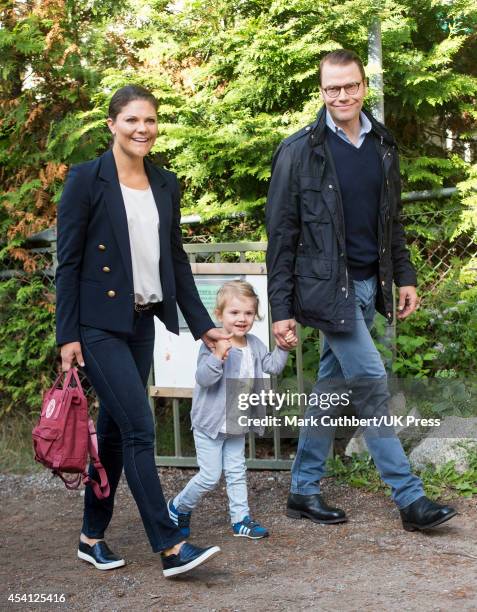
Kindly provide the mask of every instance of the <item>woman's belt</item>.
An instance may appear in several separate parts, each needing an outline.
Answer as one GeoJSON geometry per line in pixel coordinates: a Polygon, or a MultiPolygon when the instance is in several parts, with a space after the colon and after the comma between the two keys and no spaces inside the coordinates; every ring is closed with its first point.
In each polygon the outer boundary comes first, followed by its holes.
{"type": "Polygon", "coordinates": [[[135,303],[134,308],[136,312],[140,312],[149,310],[153,308],[157,305],[157,301],[152,303],[142,304],[135,303]]]}

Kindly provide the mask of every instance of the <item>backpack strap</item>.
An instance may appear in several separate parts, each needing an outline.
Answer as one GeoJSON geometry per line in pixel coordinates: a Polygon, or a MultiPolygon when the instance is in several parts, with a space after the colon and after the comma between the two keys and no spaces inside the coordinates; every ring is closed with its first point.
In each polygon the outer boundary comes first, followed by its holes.
{"type": "Polygon", "coordinates": [[[75,382],[78,389],[83,393],[83,391],[81,383],[79,377],[78,372],[76,367],[74,367],[69,370],[67,378],[65,382],[68,387],[71,383],[73,378],[75,382]]]}
{"type": "Polygon", "coordinates": [[[97,436],[93,421],[89,417],[88,422],[89,436],[88,449],[91,461],[99,476],[100,481],[98,482],[90,478],[86,471],[83,475],[83,482],[85,485],[90,484],[92,487],[95,494],[98,499],[103,499],[109,496],[110,492],[110,488],[105,468],[102,465],[99,458],[98,451],[97,436]]]}
{"type": "Polygon", "coordinates": [[[53,474],[54,476],[58,476],[64,483],[67,489],[72,490],[77,490],[81,482],[81,474],[76,474],[78,475],[71,479],[66,479],[59,471],[53,470],[53,474]]]}

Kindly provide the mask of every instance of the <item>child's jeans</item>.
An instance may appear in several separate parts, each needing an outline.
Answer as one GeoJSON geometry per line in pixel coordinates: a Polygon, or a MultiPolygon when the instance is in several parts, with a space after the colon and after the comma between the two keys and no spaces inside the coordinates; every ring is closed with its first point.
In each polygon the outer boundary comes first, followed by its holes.
{"type": "Polygon", "coordinates": [[[249,513],[247,494],[245,455],[245,436],[227,436],[220,432],[215,440],[206,434],[194,429],[193,433],[195,442],[197,460],[200,470],[188,483],[184,489],[179,493],[173,501],[174,506],[181,512],[190,512],[195,509],[203,495],[217,486],[223,470],[225,478],[231,519],[232,524],[243,520],[249,513]]]}

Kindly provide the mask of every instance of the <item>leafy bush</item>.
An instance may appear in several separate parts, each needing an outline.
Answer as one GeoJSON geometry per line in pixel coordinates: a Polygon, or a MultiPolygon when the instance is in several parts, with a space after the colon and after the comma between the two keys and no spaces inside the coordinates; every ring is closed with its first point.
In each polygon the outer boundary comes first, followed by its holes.
{"type": "MultiPolygon", "coordinates": [[[[457,496],[470,497],[477,494],[477,449],[469,449],[467,453],[469,468],[462,474],[455,469],[455,461],[451,461],[439,468],[428,467],[419,474],[423,482],[426,495],[432,499],[445,499],[457,496]]],[[[335,477],[340,483],[373,491],[383,490],[389,496],[392,491],[382,481],[369,454],[365,452],[361,454],[355,454],[350,458],[343,458],[339,456],[328,459],[327,464],[327,475],[335,477]]]]}
{"type": "Polygon", "coordinates": [[[0,393],[0,415],[13,411],[18,412],[27,408],[37,411],[41,405],[41,392],[51,385],[51,379],[54,372],[55,357],[54,314],[53,296],[41,277],[11,278],[0,283],[0,378],[2,382],[2,389],[0,393]]]}
{"type": "MultiPolygon", "coordinates": [[[[397,323],[396,354],[393,360],[392,371],[397,375],[403,377],[413,376],[419,378],[435,376],[440,377],[463,377],[475,374],[475,348],[477,344],[477,287],[460,282],[458,268],[452,277],[439,285],[434,291],[427,294],[417,312],[405,320],[397,323]]],[[[385,358],[390,356],[389,349],[382,344],[377,344],[385,358]]],[[[377,321],[377,336],[383,333],[384,323],[382,319],[377,321]]]]}

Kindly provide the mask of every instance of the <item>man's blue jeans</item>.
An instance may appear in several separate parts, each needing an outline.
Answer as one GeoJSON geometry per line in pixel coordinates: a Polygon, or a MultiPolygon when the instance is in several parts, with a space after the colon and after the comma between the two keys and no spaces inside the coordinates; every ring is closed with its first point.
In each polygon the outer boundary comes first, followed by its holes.
{"type": "MultiPolygon", "coordinates": [[[[356,301],[356,324],[354,330],[348,333],[326,333],[324,342],[317,381],[312,391],[318,398],[324,393],[352,390],[351,398],[358,417],[369,417],[386,414],[389,395],[385,368],[370,333],[375,313],[375,299],[378,279],[374,276],[368,280],[354,281],[356,301]]],[[[369,427],[364,430],[364,436],[371,456],[383,480],[391,487],[393,499],[399,508],[404,508],[424,494],[422,483],[411,471],[409,462],[393,429],[389,427],[377,430],[369,427]]],[[[325,472],[325,465],[334,437],[335,427],[320,425],[301,428],[296,456],[292,469],[291,493],[310,495],[320,492],[320,481],[325,472]]],[[[322,416],[327,413],[318,407],[309,407],[306,416],[322,416]]]]}

